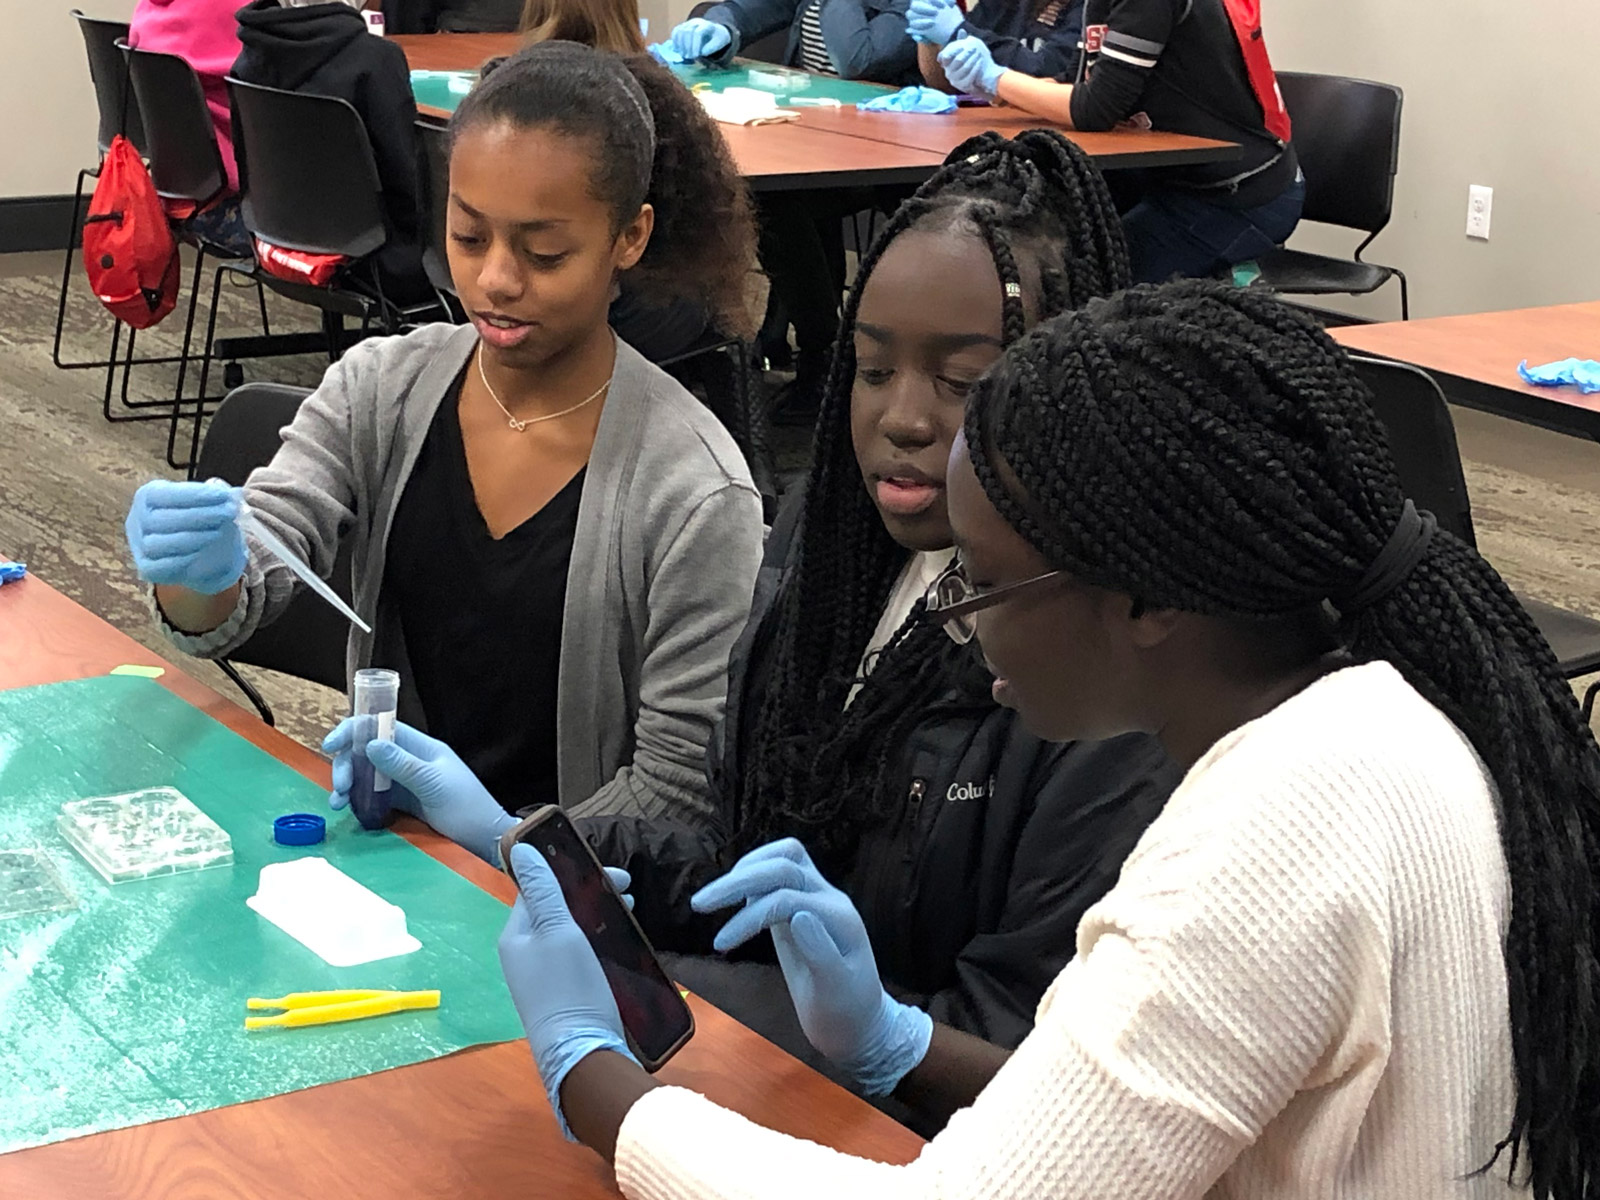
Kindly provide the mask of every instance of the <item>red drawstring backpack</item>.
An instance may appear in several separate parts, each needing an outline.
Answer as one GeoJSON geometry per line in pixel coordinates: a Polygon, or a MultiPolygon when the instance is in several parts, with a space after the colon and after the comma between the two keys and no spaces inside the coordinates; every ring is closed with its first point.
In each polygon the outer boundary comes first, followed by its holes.
{"type": "Polygon", "coordinates": [[[138,152],[124,136],[117,135],[105,156],[84,224],[81,247],[87,275],[96,297],[116,318],[136,329],[150,328],[161,320],[176,306],[180,264],[177,244],[149,173],[138,152]]]}
{"type": "Polygon", "coordinates": [[[1261,24],[1260,0],[1223,0],[1223,6],[1231,22],[1242,53],[1250,85],[1263,110],[1265,127],[1278,141],[1287,144],[1291,137],[1291,124],[1264,41],[1261,24]]]}

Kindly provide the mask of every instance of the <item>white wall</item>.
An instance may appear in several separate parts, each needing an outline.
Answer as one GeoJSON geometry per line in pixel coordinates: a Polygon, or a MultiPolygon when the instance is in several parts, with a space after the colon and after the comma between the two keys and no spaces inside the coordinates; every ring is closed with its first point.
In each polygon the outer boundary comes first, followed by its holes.
{"type": "Polygon", "coordinates": [[[59,0],[0,0],[0,114],[4,114],[0,135],[0,197],[70,194],[77,170],[95,162],[96,111],[83,43],[70,9],[77,6],[90,15],[126,21],[136,0],[81,0],[77,5],[59,0]]]}
{"type": "MultiPolygon", "coordinates": [[[[1363,257],[1403,268],[1411,280],[1412,316],[1431,316],[1600,298],[1600,73],[1594,56],[1600,48],[1600,4],[1593,0],[1543,0],[1523,6],[1485,0],[1267,0],[1263,22],[1275,67],[1363,77],[1396,84],[1405,89],[1400,164],[1393,218],[1363,257]],[[1494,187],[1492,237],[1488,243],[1465,238],[1468,185],[1476,183],[1494,187]]],[[[1393,283],[1371,298],[1331,298],[1329,306],[1387,320],[1399,316],[1393,283]]],[[[1347,255],[1362,235],[1310,226],[1291,243],[1306,249],[1347,255]]]]}
{"type": "MultiPolygon", "coordinates": [[[[686,19],[698,0],[640,0],[642,13],[647,5],[661,12],[668,23],[668,30],[673,25],[686,19]]],[[[653,14],[645,14],[652,15],[651,41],[662,40],[658,35],[661,31],[657,30],[653,14]]]]}

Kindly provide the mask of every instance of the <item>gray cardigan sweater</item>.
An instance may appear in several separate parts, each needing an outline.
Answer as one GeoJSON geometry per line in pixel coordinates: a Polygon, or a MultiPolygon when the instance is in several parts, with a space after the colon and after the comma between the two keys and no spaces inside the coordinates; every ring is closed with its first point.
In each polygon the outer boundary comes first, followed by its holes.
{"type": "MultiPolygon", "coordinates": [[[[748,616],[763,540],[761,503],[742,455],[718,421],[680,385],[619,340],[614,373],[582,489],[564,608],[557,719],[559,803],[574,815],[670,816],[704,829],[709,821],[704,748],[724,706],[729,650],[748,616]]],[[[359,344],[328,370],[320,387],[303,402],[273,461],[250,475],[245,497],[259,518],[323,577],[330,575],[342,539],[352,538],[352,605],[375,630],[370,636],[351,626],[346,671],[376,664],[401,672],[401,719],[423,726],[398,614],[381,590],[390,524],[436,410],[478,343],[473,329],[440,324],[359,344]]],[[[162,624],[175,646],[195,655],[221,658],[282,612],[299,583],[287,569],[252,542],[239,604],[223,626],[193,637],[162,624]]]]}

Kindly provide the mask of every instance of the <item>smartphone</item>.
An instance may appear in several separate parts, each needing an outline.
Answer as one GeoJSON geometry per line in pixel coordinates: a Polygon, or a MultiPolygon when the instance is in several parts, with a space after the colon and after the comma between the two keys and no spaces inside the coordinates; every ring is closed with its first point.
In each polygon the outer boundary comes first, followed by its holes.
{"type": "Polygon", "coordinates": [[[644,933],[609,880],[597,858],[560,808],[549,804],[535,810],[501,837],[500,850],[507,874],[512,874],[510,850],[521,841],[545,857],[558,881],[570,911],[595,952],[610,985],[631,1050],[647,1072],[655,1072],[690,1039],[694,1031],[693,1016],[678,987],[668,978],[644,933]]]}

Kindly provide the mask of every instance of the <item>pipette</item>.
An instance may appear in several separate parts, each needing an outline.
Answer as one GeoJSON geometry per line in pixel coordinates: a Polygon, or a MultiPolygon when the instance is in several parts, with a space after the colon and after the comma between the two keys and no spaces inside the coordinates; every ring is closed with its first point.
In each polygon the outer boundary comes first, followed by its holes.
{"type": "Polygon", "coordinates": [[[254,536],[263,547],[286,566],[320,597],[364,632],[371,634],[372,629],[335,591],[281,541],[266,528],[245,503],[241,500],[238,519],[239,528],[249,536],[254,536]]]}

